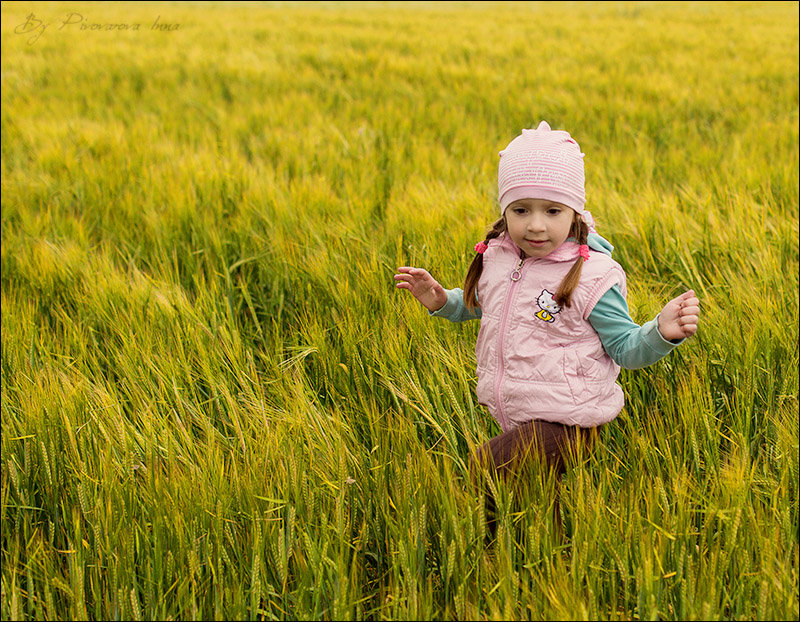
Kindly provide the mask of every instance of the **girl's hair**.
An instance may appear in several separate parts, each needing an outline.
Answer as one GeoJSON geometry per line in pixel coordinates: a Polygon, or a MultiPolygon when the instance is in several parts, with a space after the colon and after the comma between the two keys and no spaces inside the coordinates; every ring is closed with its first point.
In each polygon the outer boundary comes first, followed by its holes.
{"type": "MultiPolygon", "coordinates": [[[[571,297],[579,282],[584,258],[579,256],[563,279],[553,299],[561,306],[571,307],[571,297]]],[[[483,268],[483,255],[477,252],[468,269],[464,285],[464,301],[468,310],[473,311],[476,307],[476,295],[477,287],[483,268]]],[[[577,212],[570,229],[569,236],[575,239],[579,245],[587,245],[589,228],[577,212]]],[[[487,234],[484,243],[498,237],[507,231],[505,216],[492,225],[491,229],[487,234]]]]}
{"type": "MultiPolygon", "coordinates": [[[[482,273],[483,265],[483,254],[477,252],[469,267],[465,278],[464,291],[464,301],[468,310],[473,311],[476,307],[476,293],[478,282],[482,273]]],[[[494,223],[486,236],[485,243],[503,234],[507,229],[505,218],[504,216],[494,223]]]]}
{"type": "MultiPolygon", "coordinates": [[[[584,261],[583,257],[579,255],[559,286],[558,290],[554,297],[555,302],[560,306],[571,307],[571,296],[578,285],[584,261]]],[[[589,231],[588,226],[583,220],[580,215],[576,213],[568,236],[574,238],[579,245],[586,245],[589,231]]]]}

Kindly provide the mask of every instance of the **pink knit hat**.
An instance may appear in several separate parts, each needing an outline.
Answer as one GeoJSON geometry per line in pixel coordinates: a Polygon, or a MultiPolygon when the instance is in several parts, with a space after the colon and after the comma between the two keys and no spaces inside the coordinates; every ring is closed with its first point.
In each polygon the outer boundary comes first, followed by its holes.
{"type": "Polygon", "coordinates": [[[517,200],[527,198],[540,198],[564,204],[583,216],[585,212],[585,183],[583,155],[577,142],[565,131],[553,131],[546,121],[541,121],[537,129],[523,129],[522,134],[514,139],[499,155],[498,185],[501,216],[508,205],[517,200]]]}

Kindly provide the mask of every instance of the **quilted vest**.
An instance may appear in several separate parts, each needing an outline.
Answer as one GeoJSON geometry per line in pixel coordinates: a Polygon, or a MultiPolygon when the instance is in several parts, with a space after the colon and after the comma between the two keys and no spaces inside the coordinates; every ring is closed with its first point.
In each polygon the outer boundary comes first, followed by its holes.
{"type": "Polygon", "coordinates": [[[482,313],[480,330],[476,345],[478,401],[485,406],[506,432],[530,420],[540,420],[584,427],[594,427],[615,419],[624,405],[624,394],[616,381],[620,368],[606,353],[588,318],[595,304],[609,288],[616,284],[626,297],[626,276],[620,265],[604,253],[590,251],[590,259],[584,262],[579,284],[573,293],[570,307],[561,307],[552,300],[561,282],[578,256],[578,244],[568,241],[544,258],[520,258],[520,249],[505,234],[489,242],[483,257],[483,270],[477,287],[477,297],[482,313]]]}

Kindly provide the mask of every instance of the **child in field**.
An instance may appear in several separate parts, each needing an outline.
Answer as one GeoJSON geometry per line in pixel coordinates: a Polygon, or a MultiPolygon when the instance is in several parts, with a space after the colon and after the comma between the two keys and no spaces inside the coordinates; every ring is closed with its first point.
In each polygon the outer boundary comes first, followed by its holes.
{"type": "Polygon", "coordinates": [[[468,270],[463,289],[445,290],[424,268],[400,267],[396,276],[397,288],[408,290],[432,315],[456,322],[480,318],[481,324],[476,346],[477,370],[477,398],[499,423],[502,432],[480,448],[471,465],[493,469],[505,477],[517,471],[534,455],[560,474],[565,470],[565,459],[579,444],[591,447],[599,427],[613,420],[624,406],[623,391],[616,381],[621,367],[636,369],[655,363],[696,332],[700,312],[698,299],[692,289],[669,301],[654,319],[640,326],[631,319],[626,302],[626,274],[611,257],[612,246],[596,233],[592,216],[585,208],[583,152],[566,131],[553,131],[543,120],[536,130],[524,130],[500,154],[498,180],[501,217],[475,249],[476,254],[468,270]]]}

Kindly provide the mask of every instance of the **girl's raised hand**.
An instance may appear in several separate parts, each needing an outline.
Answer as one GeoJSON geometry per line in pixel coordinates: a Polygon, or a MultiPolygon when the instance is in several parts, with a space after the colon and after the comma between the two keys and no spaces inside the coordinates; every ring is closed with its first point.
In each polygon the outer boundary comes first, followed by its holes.
{"type": "Polygon", "coordinates": [[[447,300],[447,296],[444,289],[425,269],[410,267],[398,267],[399,274],[394,274],[394,279],[398,282],[396,287],[400,289],[406,289],[424,306],[430,311],[433,312],[443,307],[447,300]]]}
{"type": "Polygon", "coordinates": [[[696,333],[700,315],[699,300],[692,289],[669,301],[658,316],[658,329],[665,340],[683,339],[691,336],[696,333]]]}

